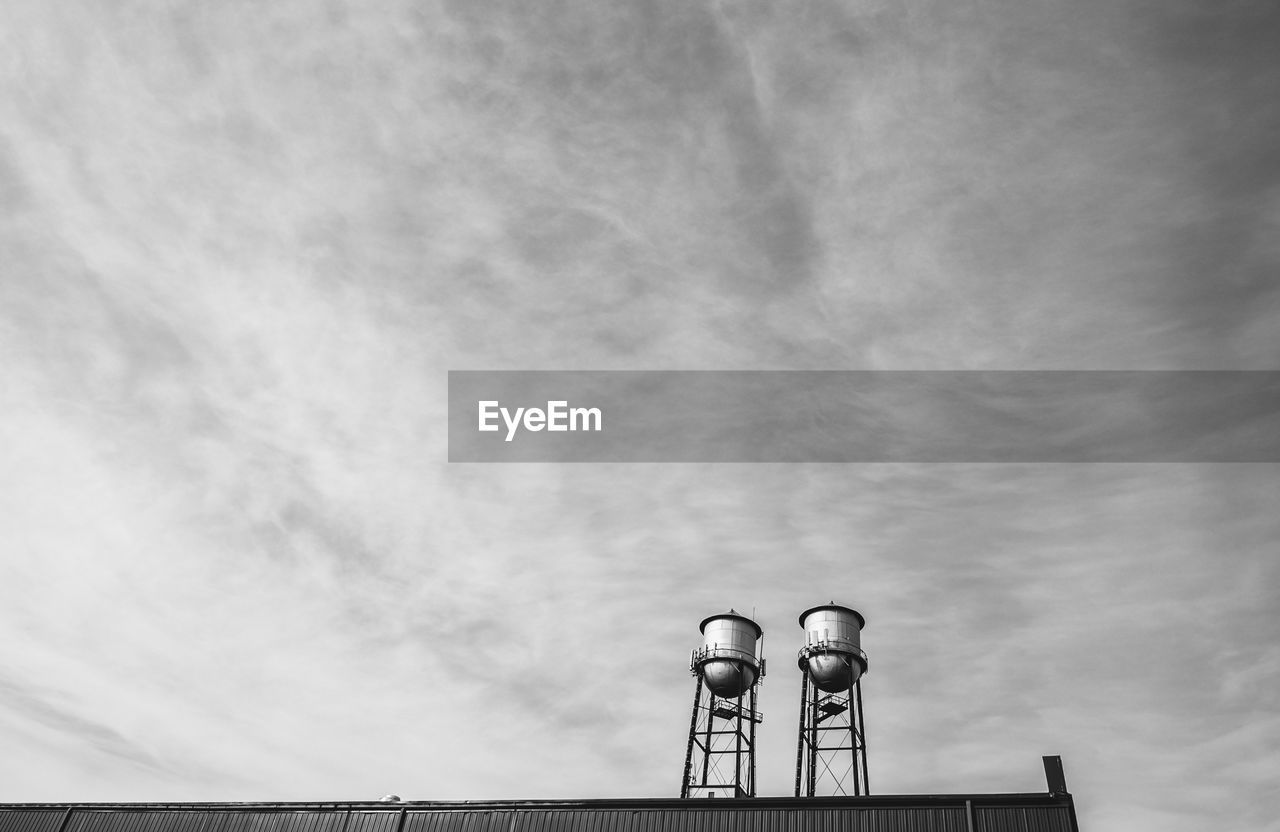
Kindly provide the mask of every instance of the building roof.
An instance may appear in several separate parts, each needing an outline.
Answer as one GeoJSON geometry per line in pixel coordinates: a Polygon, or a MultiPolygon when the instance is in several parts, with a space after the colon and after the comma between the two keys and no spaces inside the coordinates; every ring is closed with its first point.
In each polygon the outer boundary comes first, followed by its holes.
{"type": "Polygon", "coordinates": [[[1033,794],[909,795],[826,798],[678,799],[636,799],[563,801],[244,803],[126,803],[0,804],[0,832],[919,832],[1078,832],[1070,794],[1033,794]]]}
{"type": "Polygon", "coordinates": [[[798,797],[480,801],[205,803],[0,803],[0,832],[1079,832],[1073,800],[1067,790],[1060,757],[1043,757],[1048,792],[1040,793],[928,795],[884,795],[802,798],[798,797]]]}

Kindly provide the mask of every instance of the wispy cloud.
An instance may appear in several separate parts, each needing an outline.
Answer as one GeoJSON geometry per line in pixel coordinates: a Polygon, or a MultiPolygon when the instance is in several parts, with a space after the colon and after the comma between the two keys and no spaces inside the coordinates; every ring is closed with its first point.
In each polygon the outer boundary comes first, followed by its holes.
{"type": "Polygon", "coordinates": [[[1200,829],[1185,793],[1212,809],[1217,826],[1264,827],[1274,812],[1276,656],[1275,466],[450,466],[445,463],[445,370],[516,368],[673,369],[1274,368],[1277,258],[1275,12],[1259,4],[867,3],[746,3],[400,5],[371,10],[335,5],[14,6],[0,44],[0,488],[0,626],[6,645],[3,799],[178,799],[662,795],[674,793],[692,690],[683,664],[701,618],[728,606],[757,610],[772,668],[762,691],[761,782],[771,794],[790,790],[793,615],[831,597],[865,611],[873,788],[882,791],[1040,790],[1039,754],[1062,753],[1088,827],[1200,829]]]}

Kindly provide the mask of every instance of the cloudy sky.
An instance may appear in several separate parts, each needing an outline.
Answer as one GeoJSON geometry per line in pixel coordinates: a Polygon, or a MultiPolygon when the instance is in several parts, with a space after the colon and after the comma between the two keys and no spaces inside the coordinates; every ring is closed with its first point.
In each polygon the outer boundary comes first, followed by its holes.
{"type": "Polygon", "coordinates": [[[678,792],[693,684],[685,663],[706,614],[753,609],[766,634],[759,769],[762,794],[792,790],[799,611],[833,599],[863,611],[870,782],[875,793],[1044,791],[1040,755],[1060,754],[1086,830],[1280,830],[1280,562],[1277,464],[451,465],[445,461],[448,369],[1280,369],[1280,7],[1264,0],[655,0],[651,2],[46,2],[7,0],[0,44],[0,801],[425,799],[673,796],[678,792]]]}

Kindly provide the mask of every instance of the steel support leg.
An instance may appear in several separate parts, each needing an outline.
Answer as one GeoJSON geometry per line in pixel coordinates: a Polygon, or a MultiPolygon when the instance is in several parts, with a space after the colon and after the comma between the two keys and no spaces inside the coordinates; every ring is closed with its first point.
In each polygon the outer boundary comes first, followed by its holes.
{"type": "Polygon", "coordinates": [[[855,685],[857,712],[856,710],[858,739],[857,752],[862,778],[862,794],[870,795],[867,761],[865,729],[865,721],[863,717],[863,712],[861,692],[861,678],[855,685]]]}
{"type": "Polygon", "coordinates": [[[696,676],[696,683],[691,718],[690,729],[680,797],[688,798],[691,783],[693,747],[696,741],[698,708],[700,703],[703,684],[703,675],[699,672],[696,676]]]}
{"type": "Polygon", "coordinates": [[[757,688],[753,686],[750,692],[750,702],[751,718],[749,722],[749,729],[750,735],[748,745],[749,767],[748,797],[756,797],[755,754],[755,728],[758,717],[757,704],[757,688]]]}
{"type": "Polygon", "coordinates": [[[801,676],[801,690],[797,746],[795,792],[797,798],[802,796],[802,773],[804,769],[804,755],[806,739],[806,720],[808,697],[809,678],[807,668],[803,668],[801,676]]]}

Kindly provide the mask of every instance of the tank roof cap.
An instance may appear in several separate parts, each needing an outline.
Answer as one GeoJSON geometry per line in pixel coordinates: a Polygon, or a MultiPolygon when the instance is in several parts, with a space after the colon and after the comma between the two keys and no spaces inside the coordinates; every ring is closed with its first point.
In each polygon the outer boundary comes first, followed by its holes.
{"type": "Polygon", "coordinates": [[[801,613],[799,617],[799,624],[803,629],[806,618],[813,613],[824,610],[830,610],[849,613],[858,619],[860,629],[865,628],[866,622],[865,617],[860,613],[852,608],[837,604],[833,602],[826,605],[821,605],[810,608],[801,613]]]}
{"type": "Polygon", "coordinates": [[[757,639],[763,636],[763,631],[757,623],[748,617],[738,614],[732,608],[728,613],[718,614],[707,617],[700,624],[699,631],[705,633],[705,628],[711,621],[719,619],[731,619],[745,622],[755,630],[757,639]]]}

